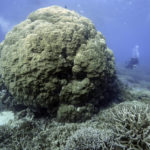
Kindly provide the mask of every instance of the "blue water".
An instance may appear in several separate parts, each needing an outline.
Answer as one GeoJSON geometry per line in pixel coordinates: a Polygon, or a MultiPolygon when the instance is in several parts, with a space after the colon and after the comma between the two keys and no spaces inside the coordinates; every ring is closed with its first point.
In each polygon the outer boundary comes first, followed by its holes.
{"type": "Polygon", "coordinates": [[[102,32],[106,39],[108,47],[112,49],[115,55],[116,63],[124,63],[131,58],[132,54],[132,50],[136,44],[139,46],[140,60],[140,65],[149,67],[150,63],[150,4],[150,0],[1,0],[0,3],[0,41],[2,41],[8,31],[12,29],[13,26],[19,23],[25,19],[31,12],[37,9],[42,7],[46,7],[52,5],[67,6],[67,8],[76,11],[82,15],[87,17],[91,19],[95,25],[97,29],[102,32]]]}

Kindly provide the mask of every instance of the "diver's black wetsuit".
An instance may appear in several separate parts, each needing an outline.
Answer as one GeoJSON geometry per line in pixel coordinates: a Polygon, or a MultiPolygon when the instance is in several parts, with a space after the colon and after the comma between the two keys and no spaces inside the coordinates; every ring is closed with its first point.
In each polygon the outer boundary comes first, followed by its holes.
{"type": "Polygon", "coordinates": [[[139,62],[138,58],[131,58],[127,65],[126,64],[126,68],[133,69],[136,67],[137,64],[138,66],[139,62]]]}

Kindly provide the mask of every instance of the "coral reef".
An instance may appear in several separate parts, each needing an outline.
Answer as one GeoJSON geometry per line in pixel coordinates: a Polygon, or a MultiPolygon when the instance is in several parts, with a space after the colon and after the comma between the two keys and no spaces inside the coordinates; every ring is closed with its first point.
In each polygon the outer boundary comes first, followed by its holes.
{"type": "MultiPolygon", "coordinates": [[[[13,102],[13,98],[14,99],[10,93],[8,91],[4,85],[3,81],[1,86],[0,84],[0,111],[5,110],[12,110],[15,105],[15,102],[13,102]]],[[[1,81],[1,77],[0,79],[1,81]]]]}
{"type": "Polygon", "coordinates": [[[132,88],[125,87],[117,78],[114,66],[114,59],[112,51],[107,46],[103,36],[99,31],[98,33],[90,20],[72,11],[56,6],[55,6],[40,9],[30,14],[26,20],[14,27],[14,29],[7,34],[6,38],[0,45],[0,112],[3,116],[9,114],[9,118],[5,118],[0,126],[0,149],[3,150],[92,150],[150,150],[150,108],[149,75],[144,77],[146,80],[135,71],[129,72],[125,69],[119,69],[118,76],[123,82],[132,88]],[[10,109],[15,112],[10,115],[8,110],[6,114],[5,111],[10,109]],[[110,105],[106,105],[108,101],[114,100],[110,105]],[[99,110],[100,106],[107,106],[99,110]],[[118,104],[118,100],[124,101],[118,104]],[[100,112],[93,116],[94,113],[100,111],[100,112]]]}
{"type": "Polygon", "coordinates": [[[28,109],[19,113],[15,114],[16,116],[14,121],[0,127],[0,149],[5,148],[5,150],[13,149],[18,150],[30,149],[39,150],[43,149],[48,150],[54,149],[55,150],[102,150],[132,150],[130,149],[139,150],[150,150],[150,136],[149,138],[150,130],[150,106],[141,102],[135,101],[130,102],[124,102],[120,104],[116,104],[114,107],[105,109],[100,111],[99,115],[95,115],[92,119],[87,121],[83,123],[59,123],[53,120],[46,118],[41,118],[35,119],[34,114],[28,109]]]}
{"type": "Polygon", "coordinates": [[[72,105],[61,105],[58,110],[57,113],[57,120],[61,122],[82,122],[84,120],[90,119],[93,113],[94,113],[94,109],[93,105],[89,105],[91,104],[80,107],[77,108],[72,105]]]}
{"type": "Polygon", "coordinates": [[[20,150],[33,150],[31,149],[38,150],[44,149],[47,150],[52,150],[50,149],[60,150],[64,149],[64,147],[66,143],[68,137],[72,135],[73,131],[74,132],[81,127],[77,124],[65,124],[67,125],[60,124],[54,121],[49,120],[48,118],[34,119],[34,114],[32,114],[28,109],[25,111],[20,111],[22,112],[16,114],[15,119],[13,122],[9,122],[9,124],[7,124],[0,126],[0,149],[11,150],[9,149],[20,150]],[[21,115],[24,114],[24,116],[21,115]]]}
{"type": "Polygon", "coordinates": [[[33,142],[34,144],[34,149],[35,147],[39,150],[45,148],[43,149],[49,150],[53,149],[58,150],[64,150],[66,143],[67,140],[76,130],[80,128],[81,127],[77,124],[64,124],[66,125],[58,124],[59,123],[53,124],[53,123],[49,126],[47,126],[45,130],[41,131],[38,135],[38,136],[35,137],[33,142]]]}
{"type": "Polygon", "coordinates": [[[49,7],[40,9],[30,14],[26,20],[14,27],[14,29],[7,34],[5,40],[0,45],[0,68],[3,80],[8,90],[13,96],[18,104],[23,104],[27,106],[31,106],[37,108],[41,107],[47,109],[52,114],[57,114],[57,111],[62,104],[69,105],[74,105],[75,110],[85,105],[90,103],[93,107],[101,105],[101,102],[105,103],[117,97],[118,90],[116,81],[116,77],[114,65],[114,57],[112,51],[108,49],[103,35],[99,32],[98,33],[90,20],[72,11],[56,6],[49,7]]]}
{"type": "Polygon", "coordinates": [[[150,106],[145,104],[141,102],[135,101],[131,101],[133,102],[125,102],[115,106],[115,107],[109,109],[104,111],[99,114],[99,120],[105,122],[104,126],[113,130],[114,138],[114,142],[112,146],[115,149],[120,148],[118,149],[125,150],[123,149],[130,150],[128,149],[141,150],[149,150],[150,148],[150,135],[149,137],[150,131],[150,106]]]}
{"type": "Polygon", "coordinates": [[[71,136],[69,138],[66,143],[65,150],[95,150],[108,149],[109,145],[109,143],[113,137],[111,136],[113,136],[111,130],[100,130],[89,127],[87,128],[82,127],[84,128],[82,128],[78,130],[71,136]]]}

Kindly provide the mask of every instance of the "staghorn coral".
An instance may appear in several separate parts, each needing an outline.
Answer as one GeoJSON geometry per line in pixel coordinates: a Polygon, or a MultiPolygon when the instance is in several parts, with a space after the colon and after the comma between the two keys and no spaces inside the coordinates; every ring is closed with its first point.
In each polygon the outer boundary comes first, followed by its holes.
{"type": "Polygon", "coordinates": [[[71,124],[73,123],[63,125],[61,124],[56,123],[55,125],[51,124],[51,125],[46,127],[46,129],[42,131],[33,139],[33,143],[35,143],[34,146],[34,148],[37,148],[39,150],[43,149],[43,148],[47,150],[52,150],[50,149],[59,150],[64,150],[64,148],[66,144],[67,139],[78,129],[81,127],[77,124],[71,124]]]}
{"type": "Polygon", "coordinates": [[[49,120],[46,118],[37,120],[33,118],[28,109],[25,118],[19,119],[21,114],[19,113],[15,121],[11,123],[11,125],[0,126],[0,147],[1,149],[10,150],[10,149],[21,150],[27,149],[28,150],[34,149],[35,150],[39,150],[43,149],[48,150],[54,149],[55,150],[113,150],[149,150],[150,148],[150,112],[150,106],[143,103],[136,101],[131,102],[125,102],[117,105],[112,108],[106,109],[101,111],[99,115],[94,117],[93,119],[83,123],[60,123],[53,121],[49,120]]]}
{"type": "Polygon", "coordinates": [[[139,150],[149,150],[150,148],[150,106],[145,104],[141,102],[135,101],[131,101],[133,102],[125,102],[115,106],[115,107],[109,109],[104,111],[99,114],[99,120],[102,120],[100,121],[105,122],[104,126],[113,130],[114,137],[114,141],[115,141],[112,146],[115,149],[120,148],[118,149],[125,150],[132,150],[130,149],[139,150]]]}
{"type": "Polygon", "coordinates": [[[112,133],[111,130],[100,130],[90,127],[87,128],[83,127],[82,128],[78,130],[74,133],[73,134],[73,135],[69,137],[66,143],[65,150],[107,150],[110,146],[108,145],[112,142],[110,142],[112,137],[112,133]]]}
{"type": "Polygon", "coordinates": [[[21,123],[17,126],[15,127],[9,126],[11,125],[6,125],[0,126],[1,137],[2,139],[0,143],[0,149],[7,150],[13,149],[16,150],[22,150],[26,149],[27,150],[31,150],[32,148],[32,141],[33,137],[37,136],[37,134],[40,130],[38,129],[41,129],[37,127],[35,123],[27,121],[21,123]]]}
{"type": "Polygon", "coordinates": [[[40,149],[49,150],[53,149],[57,150],[63,150],[66,143],[68,137],[72,135],[73,131],[74,132],[81,127],[77,124],[69,124],[63,125],[56,122],[47,121],[46,119],[42,120],[35,120],[30,118],[30,119],[25,117],[25,118],[17,120],[16,118],[15,123],[14,121],[12,125],[6,125],[0,126],[0,141],[1,139],[0,145],[0,149],[5,150],[34,150],[42,150],[40,149]]]}
{"type": "Polygon", "coordinates": [[[7,125],[1,125],[0,128],[0,148],[1,148],[5,147],[5,143],[6,144],[10,142],[9,138],[12,136],[12,132],[11,128],[7,125]]]}

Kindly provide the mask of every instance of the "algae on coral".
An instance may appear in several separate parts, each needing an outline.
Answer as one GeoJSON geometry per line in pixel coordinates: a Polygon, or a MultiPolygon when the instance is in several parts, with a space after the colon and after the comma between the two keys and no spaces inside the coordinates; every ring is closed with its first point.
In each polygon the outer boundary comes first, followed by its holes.
{"type": "Polygon", "coordinates": [[[57,111],[62,104],[74,105],[76,108],[84,106],[89,103],[95,107],[99,107],[101,102],[105,103],[117,97],[118,90],[116,82],[116,78],[113,53],[108,49],[104,38],[102,34],[96,30],[92,22],[88,19],[79,15],[75,12],[56,6],[50,6],[52,7],[42,8],[37,10],[29,15],[27,19],[14,27],[14,29],[7,34],[5,40],[0,45],[0,67],[2,76],[6,86],[19,104],[23,104],[27,106],[32,106],[36,108],[40,107],[45,108],[51,113],[57,113],[57,111]]]}

